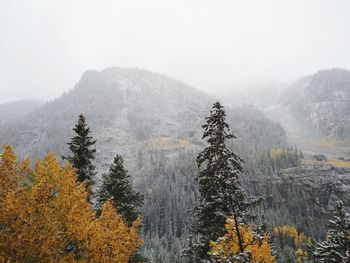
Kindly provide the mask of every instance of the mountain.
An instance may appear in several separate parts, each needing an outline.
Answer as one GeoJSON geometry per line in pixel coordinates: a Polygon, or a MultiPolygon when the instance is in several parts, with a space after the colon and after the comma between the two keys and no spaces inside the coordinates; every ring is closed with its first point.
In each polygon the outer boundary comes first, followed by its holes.
{"type": "MultiPolygon", "coordinates": [[[[126,161],[127,167],[131,172],[135,186],[145,194],[146,200],[142,210],[144,226],[143,233],[145,239],[144,252],[156,262],[174,262],[181,261],[180,256],[181,252],[186,246],[192,220],[192,211],[197,195],[194,178],[197,168],[195,162],[196,155],[203,147],[201,126],[204,122],[215,99],[181,82],[160,74],[140,69],[110,68],[100,71],[86,71],[75,87],[61,97],[45,104],[24,116],[1,126],[0,144],[9,143],[14,146],[19,157],[30,156],[34,159],[41,158],[49,151],[53,151],[59,156],[68,154],[67,142],[72,135],[72,129],[80,113],[84,113],[93,136],[97,141],[96,166],[100,175],[107,170],[116,153],[122,154],[126,161]]],[[[282,127],[266,118],[263,113],[250,105],[237,108],[226,107],[228,121],[238,138],[229,147],[238,152],[246,159],[246,172],[248,177],[264,174],[271,165],[266,163],[267,153],[270,148],[287,147],[287,138],[282,127]]]]}
{"type": "MultiPolygon", "coordinates": [[[[59,156],[68,154],[67,143],[72,135],[72,130],[80,113],[84,113],[93,136],[97,141],[97,151],[95,163],[98,171],[98,176],[107,171],[116,153],[120,154],[125,158],[127,167],[130,171],[135,187],[145,195],[145,203],[142,208],[144,245],[142,249],[144,254],[155,262],[183,262],[181,251],[187,247],[190,230],[193,219],[193,208],[198,196],[194,175],[198,172],[195,160],[198,153],[205,145],[201,139],[203,131],[201,127],[215,99],[181,82],[160,74],[144,70],[128,68],[108,68],[101,71],[86,71],[75,87],[60,97],[41,106],[10,122],[0,123],[0,144],[9,143],[14,146],[19,157],[23,158],[28,155],[33,159],[41,158],[51,150],[59,156]]],[[[263,97],[263,102],[255,106],[249,105],[234,106],[241,103],[232,103],[226,105],[227,121],[237,138],[227,143],[230,149],[239,153],[245,162],[242,183],[250,194],[264,196],[262,206],[269,226],[293,223],[312,236],[319,237],[325,233],[325,225],[334,200],[338,198],[343,200],[346,206],[350,206],[349,196],[346,192],[350,185],[350,170],[345,167],[339,167],[339,160],[314,161],[308,154],[303,160],[299,151],[289,142],[291,131],[279,123],[285,124],[284,115],[293,116],[300,126],[300,117],[293,107],[295,101],[281,98],[288,98],[284,92],[299,92],[296,84],[286,91],[278,91],[274,88],[270,98],[268,94],[253,96],[251,102],[257,101],[259,97],[263,97]],[[316,219],[319,224],[308,224],[310,218],[316,219]]],[[[311,99],[306,96],[304,102],[312,104],[311,99]]],[[[348,163],[344,159],[341,164],[348,163]]]]}
{"type": "Polygon", "coordinates": [[[125,158],[127,167],[131,172],[135,186],[146,195],[146,199],[142,211],[144,224],[143,232],[146,242],[143,250],[152,259],[159,257],[162,262],[175,262],[168,258],[178,257],[185,246],[189,231],[190,217],[189,212],[193,207],[195,196],[193,177],[195,167],[194,158],[202,144],[201,139],[201,125],[214,99],[181,82],[160,74],[140,69],[109,68],[101,71],[88,71],[83,74],[80,80],[72,90],[23,117],[0,126],[0,144],[8,143],[14,146],[19,157],[29,156],[34,159],[42,157],[51,150],[59,156],[68,154],[67,142],[73,134],[72,130],[80,113],[84,113],[93,136],[97,141],[96,165],[99,178],[102,173],[107,172],[110,164],[117,153],[125,158]]]}
{"type": "Polygon", "coordinates": [[[45,103],[40,101],[34,100],[21,100],[19,101],[11,102],[0,104],[0,123],[11,121],[15,120],[24,116],[28,114],[44,104],[45,103]]]}
{"type": "Polygon", "coordinates": [[[159,74],[153,73],[143,70],[115,68],[109,68],[100,72],[96,71],[89,71],[85,72],[76,86],[61,97],[44,105],[40,108],[4,128],[0,136],[0,143],[8,142],[17,147],[20,158],[27,155],[41,157],[49,151],[53,151],[60,155],[68,154],[65,143],[72,134],[72,128],[77,120],[77,116],[81,113],[85,114],[89,124],[92,128],[93,135],[100,143],[97,149],[98,160],[103,164],[106,157],[108,163],[116,152],[127,155],[127,160],[138,151],[133,147],[153,137],[167,136],[174,137],[182,137],[187,136],[198,143],[200,136],[198,129],[205,113],[211,103],[212,99],[198,91],[180,82],[159,74]]]}

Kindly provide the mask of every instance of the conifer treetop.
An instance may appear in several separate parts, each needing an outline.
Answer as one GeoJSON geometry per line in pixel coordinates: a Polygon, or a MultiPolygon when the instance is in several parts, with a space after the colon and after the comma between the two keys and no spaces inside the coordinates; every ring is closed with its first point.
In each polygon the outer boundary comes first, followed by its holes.
{"type": "Polygon", "coordinates": [[[329,221],[330,227],[327,233],[327,240],[317,244],[315,254],[316,258],[321,262],[343,262],[345,263],[350,262],[350,218],[349,214],[344,211],[343,204],[341,201],[337,201],[335,210],[333,218],[329,221]]]}
{"type": "Polygon", "coordinates": [[[239,155],[231,151],[226,145],[226,141],[235,137],[230,131],[229,126],[225,121],[226,115],[222,105],[218,102],[215,102],[210,112],[210,116],[206,117],[206,123],[202,126],[204,130],[203,137],[207,141],[207,145],[197,158],[197,163],[199,168],[199,172],[196,178],[199,186],[200,199],[196,207],[196,222],[194,226],[194,234],[200,239],[191,249],[191,253],[196,254],[198,262],[207,262],[209,259],[209,245],[210,241],[216,240],[225,233],[225,225],[228,218],[233,217],[236,223],[235,227],[239,238],[240,251],[243,253],[243,240],[237,224],[245,223],[249,216],[247,212],[252,203],[247,201],[248,197],[245,191],[241,186],[240,181],[240,176],[243,171],[242,160],[239,155]]]}
{"type": "Polygon", "coordinates": [[[197,159],[197,163],[199,167],[206,161],[208,161],[208,168],[214,161],[217,162],[219,161],[219,165],[224,168],[228,161],[231,166],[230,168],[234,168],[239,172],[243,171],[242,165],[243,161],[238,155],[230,151],[226,146],[226,140],[237,138],[234,134],[230,132],[229,125],[225,122],[226,114],[222,106],[219,102],[215,102],[210,112],[210,116],[205,118],[207,122],[202,127],[204,131],[202,139],[206,139],[209,145],[198,155],[197,159]]]}
{"type": "Polygon", "coordinates": [[[71,142],[67,143],[72,154],[72,155],[63,159],[66,159],[72,163],[73,167],[77,169],[77,181],[80,182],[87,180],[88,184],[91,185],[93,184],[93,178],[95,175],[95,167],[92,163],[96,149],[92,146],[94,146],[96,142],[90,134],[90,129],[91,128],[87,127],[85,116],[81,113],[79,116],[78,122],[73,129],[75,133],[75,136],[71,138],[71,142]]]}
{"type": "Polygon", "coordinates": [[[123,216],[127,223],[132,224],[136,219],[139,215],[135,209],[143,204],[143,195],[139,192],[134,189],[131,180],[128,170],[124,168],[124,161],[121,155],[117,154],[114,159],[113,163],[110,165],[109,172],[102,175],[102,183],[99,189],[97,199],[98,203],[100,206],[105,202],[110,199],[112,200],[114,205],[120,214],[123,216]]]}

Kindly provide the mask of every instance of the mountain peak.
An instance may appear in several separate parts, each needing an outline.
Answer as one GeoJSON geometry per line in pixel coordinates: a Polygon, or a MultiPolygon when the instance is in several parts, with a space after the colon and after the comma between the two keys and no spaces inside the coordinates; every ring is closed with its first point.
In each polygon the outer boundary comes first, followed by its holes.
{"type": "Polygon", "coordinates": [[[84,72],[83,73],[81,77],[79,82],[91,81],[91,80],[96,78],[101,74],[100,71],[94,70],[88,70],[84,72]]]}
{"type": "Polygon", "coordinates": [[[317,72],[313,75],[313,78],[321,78],[334,79],[345,78],[350,79],[350,71],[342,68],[330,68],[332,69],[327,69],[321,70],[317,72]]]}

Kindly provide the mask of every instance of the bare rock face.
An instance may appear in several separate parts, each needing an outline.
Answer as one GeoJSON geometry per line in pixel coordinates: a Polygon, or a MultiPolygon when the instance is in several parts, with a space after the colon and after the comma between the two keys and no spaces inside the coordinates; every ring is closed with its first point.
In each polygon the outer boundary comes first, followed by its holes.
{"type": "Polygon", "coordinates": [[[302,78],[289,88],[282,97],[282,102],[285,107],[289,108],[291,114],[304,125],[313,127],[313,131],[323,136],[334,135],[341,139],[350,139],[350,72],[342,69],[332,69],[318,72],[314,75],[302,78]]]}
{"type": "Polygon", "coordinates": [[[330,211],[334,209],[336,200],[342,200],[346,206],[350,207],[350,194],[349,190],[350,182],[350,169],[337,167],[326,163],[322,164],[315,163],[312,165],[304,166],[300,168],[282,170],[279,175],[276,184],[278,191],[282,196],[286,189],[283,189],[283,185],[292,185],[293,188],[300,189],[305,197],[304,202],[309,205],[315,207],[317,206],[323,209],[330,211]]]}
{"type": "Polygon", "coordinates": [[[333,166],[326,161],[315,161],[308,159],[303,162],[302,167],[293,167],[281,170],[277,174],[259,178],[246,182],[246,187],[251,194],[264,197],[263,204],[267,221],[271,226],[286,224],[295,225],[310,235],[321,240],[325,236],[328,222],[337,201],[342,200],[347,209],[350,211],[350,169],[333,166]]]}

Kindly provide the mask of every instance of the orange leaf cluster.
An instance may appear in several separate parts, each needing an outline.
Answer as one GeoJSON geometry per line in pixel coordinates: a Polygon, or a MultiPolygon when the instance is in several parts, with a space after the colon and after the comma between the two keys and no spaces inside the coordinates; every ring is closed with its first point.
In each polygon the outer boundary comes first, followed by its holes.
{"type": "MultiPolygon", "coordinates": [[[[251,227],[252,226],[240,224],[238,227],[241,235],[244,247],[244,252],[249,252],[251,255],[253,263],[271,263],[276,262],[274,256],[272,255],[272,251],[271,247],[269,243],[269,238],[267,234],[262,240],[257,240],[254,235],[254,233],[251,227]]],[[[227,222],[225,226],[227,233],[223,237],[219,238],[216,242],[212,241],[210,245],[211,248],[209,253],[217,258],[219,258],[219,262],[226,262],[229,257],[233,255],[238,255],[240,252],[238,237],[237,233],[235,229],[235,223],[234,219],[230,218],[227,222]]]]}
{"type": "Polygon", "coordinates": [[[0,256],[15,262],[127,262],[129,257],[133,254],[142,243],[138,235],[140,220],[136,220],[132,226],[128,227],[124,220],[118,215],[111,202],[106,202],[103,208],[101,217],[97,218],[92,206],[88,201],[85,185],[76,183],[75,169],[68,163],[61,167],[55,155],[50,153],[43,161],[37,161],[34,170],[30,170],[30,160],[25,160],[18,164],[12,146],[5,145],[0,160],[0,256]]]}
{"type": "Polygon", "coordinates": [[[284,226],[279,226],[274,228],[274,233],[277,237],[277,235],[287,236],[293,239],[296,247],[296,251],[295,252],[297,256],[297,261],[298,263],[302,263],[304,260],[308,258],[308,253],[300,246],[306,243],[310,243],[311,241],[309,237],[308,239],[302,231],[300,234],[294,226],[282,225],[284,226]]]}
{"type": "Polygon", "coordinates": [[[274,234],[277,235],[285,235],[290,237],[294,239],[296,245],[308,241],[308,240],[304,233],[303,232],[299,233],[298,232],[294,226],[282,225],[284,226],[279,226],[274,228],[274,234]]]}

